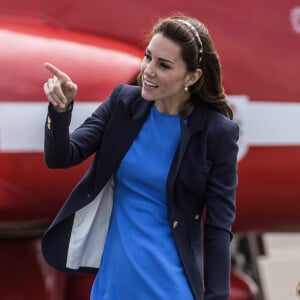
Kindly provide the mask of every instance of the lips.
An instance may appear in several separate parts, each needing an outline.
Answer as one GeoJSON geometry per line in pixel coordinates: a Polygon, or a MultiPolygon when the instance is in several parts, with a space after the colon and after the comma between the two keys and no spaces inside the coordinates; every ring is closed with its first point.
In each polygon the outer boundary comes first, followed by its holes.
{"type": "Polygon", "coordinates": [[[144,78],[143,85],[144,83],[144,87],[151,88],[158,88],[158,85],[157,85],[152,82],[145,79],[144,78]]]}

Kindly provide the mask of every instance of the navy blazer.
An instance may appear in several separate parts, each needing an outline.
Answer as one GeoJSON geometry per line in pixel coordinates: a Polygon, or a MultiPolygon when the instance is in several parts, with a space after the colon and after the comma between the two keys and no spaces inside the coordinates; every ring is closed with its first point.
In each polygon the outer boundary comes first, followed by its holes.
{"type": "MultiPolygon", "coordinates": [[[[225,300],[229,299],[230,281],[230,241],[232,237],[231,227],[235,217],[235,192],[237,185],[237,143],[239,131],[237,124],[213,109],[203,101],[199,101],[187,122],[181,119],[181,140],[170,169],[167,181],[167,204],[169,221],[180,257],[191,289],[196,300],[225,300]],[[205,210],[205,221],[202,220],[205,210]]],[[[78,128],[69,135],[69,126],[71,119],[72,108],[64,113],[57,113],[50,104],[45,129],[45,161],[50,168],[66,168],[78,164],[94,153],[96,154],[90,168],[71,193],[58,214],[44,235],[42,243],[43,255],[49,264],[61,271],[97,271],[99,267],[110,219],[113,197],[113,176],[125,154],[134,140],[148,115],[153,102],[143,100],[140,87],[124,85],[118,85],[109,98],[99,106],[93,114],[78,128]]]]}

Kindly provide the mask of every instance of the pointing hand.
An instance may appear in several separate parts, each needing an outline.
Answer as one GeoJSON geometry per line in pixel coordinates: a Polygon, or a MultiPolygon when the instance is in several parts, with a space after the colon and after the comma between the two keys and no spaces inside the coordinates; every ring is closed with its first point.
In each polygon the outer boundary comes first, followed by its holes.
{"type": "Polygon", "coordinates": [[[45,67],[53,74],[53,77],[48,79],[48,80],[44,85],[44,91],[49,101],[55,108],[58,112],[63,112],[67,110],[68,106],[73,100],[77,92],[77,86],[66,73],[63,72],[53,65],[49,63],[45,63],[45,67]]]}

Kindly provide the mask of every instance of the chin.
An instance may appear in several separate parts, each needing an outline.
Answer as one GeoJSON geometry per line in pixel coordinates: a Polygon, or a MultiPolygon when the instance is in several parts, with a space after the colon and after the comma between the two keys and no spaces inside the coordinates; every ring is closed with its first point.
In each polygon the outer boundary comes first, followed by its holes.
{"type": "Polygon", "coordinates": [[[142,88],[141,95],[145,100],[150,101],[154,101],[153,96],[142,88]]]}

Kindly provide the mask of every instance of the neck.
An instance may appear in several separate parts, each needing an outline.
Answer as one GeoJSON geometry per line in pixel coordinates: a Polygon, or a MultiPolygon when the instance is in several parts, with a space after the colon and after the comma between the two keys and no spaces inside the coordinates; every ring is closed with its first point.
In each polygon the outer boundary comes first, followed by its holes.
{"type": "Polygon", "coordinates": [[[164,101],[155,101],[154,104],[156,108],[159,112],[167,114],[174,115],[183,114],[181,115],[186,116],[190,115],[193,109],[193,104],[188,98],[186,101],[182,102],[177,105],[172,104],[172,105],[164,101]]]}

